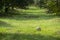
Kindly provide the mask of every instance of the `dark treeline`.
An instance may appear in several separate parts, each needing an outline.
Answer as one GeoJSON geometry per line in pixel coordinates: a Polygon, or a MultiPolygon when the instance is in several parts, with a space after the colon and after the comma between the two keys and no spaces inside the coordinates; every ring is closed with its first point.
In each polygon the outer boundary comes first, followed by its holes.
{"type": "Polygon", "coordinates": [[[42,8],[43,7],[48,9],[48,13],[56,13],[56,15],[60,15],[60,0],[0,0],[0,12],[3,12],[4,10],[5,14],[10,10],[8,9],[12,9],[13,11],[14,7],[17,7],[23,9],[27,9],[27,6],[34,4],[32,5],[39,5],[37,6],[42,8]]]}
{"type": "Polygon", "coordinates": [[[18,7],[23,9],[27,8],[25,7],[28,6],[28,5],[33,3],[33,0],[0,0],[0,10],[4,8],[3,7],[5,8],[5,12],[8,12],[8,10],[11,6],[12,10],[14,7],[18,7]]]}

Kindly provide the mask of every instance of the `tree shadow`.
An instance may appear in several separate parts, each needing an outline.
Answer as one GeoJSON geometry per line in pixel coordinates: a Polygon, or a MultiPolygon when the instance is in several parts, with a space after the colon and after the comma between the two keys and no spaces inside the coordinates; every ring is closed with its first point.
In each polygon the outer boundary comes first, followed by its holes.
{"type": "Polygon", "coordinates": [[[60,40],[60,38],[51,36],[44,35],[38,34],[27,34],[15,33],[0,33],[0,40],[60,40]]]}
{"type": "Polygon", "coordinates": [[[20,20],[28,20],[32,19],[37,20],[46,20],[51,19],[57,17],[55,15],[51,15],[45,14],[47,15],[41,14],[38,15],[34,14],[29,14],[23,13],[25,14],[15,15],[11,18],[10,16],[11,19],[20,20]]]}
{"type": "Polygon", "coordinates": [[[54,15],[45,14],[39,13],[38,15],[31,13],[14,13],[16,14],[12,13],[11,12],[11,17],[10,14],[2,17],[5,18],[18,20],[28,20],[32,19],[37,20],[46,20],[51,19],[57,17],[54,15]]]}
{"type": "Polygon", "coordinates": [[[11,27],[13,26],[7,23],[8,22],[1,21],[0,22],[0,27],[11,27]]]}

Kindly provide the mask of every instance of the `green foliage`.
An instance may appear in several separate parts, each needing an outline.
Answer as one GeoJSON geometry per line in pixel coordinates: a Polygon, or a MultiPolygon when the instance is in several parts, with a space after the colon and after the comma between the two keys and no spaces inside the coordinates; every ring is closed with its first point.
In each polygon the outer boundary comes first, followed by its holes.
{"type": "Polygon", "coordinates": [[[48,13],[56,13],[56,15],[60,15],[60,0],[40,0],[39,2],[39,6],[42,7],[47,8],[48,9],[48,13]]]}
{"type": "Polygon", "coordinates": [[[50,11],[51,11],[59,15],[59,14],[60,10],[59,12],[60,8],[60,5],[57,4],[60,4],[58,0],[48,0],[47,5],[47,6],[49,10],[50,11]]]}
{"type": "Polygon", "coordinates": [[[57,9],[56,2],[52,0],[51,0],[47,2],[47,5],[50,10],[54,12],[58,11],[55,9],[57,9]]]}
{"type": "Polygon", "coordinates": [[[6,12],[3,13],[3,15],[10,13],[9,12],[11,8],[13,11],[14,7],[16,8],[17,7],[23,9],[27,9],[26,5],[27,7],[28,5],[33,3],[33,0],[1,0],[0,3],[0,9],[2,13],[2,9],[6,12]],[[5,9],[3,9],[3,8],[4,8],[5,9]]]}

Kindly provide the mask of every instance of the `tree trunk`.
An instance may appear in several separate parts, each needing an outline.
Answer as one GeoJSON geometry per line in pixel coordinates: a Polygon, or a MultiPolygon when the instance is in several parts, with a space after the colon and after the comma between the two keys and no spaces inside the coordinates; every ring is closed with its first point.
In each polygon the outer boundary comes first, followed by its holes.
{"type": "Polygon", "coordinates": [[[5,8],[5,13],[9,12],[8,11],[8,7],[5,8]]]}

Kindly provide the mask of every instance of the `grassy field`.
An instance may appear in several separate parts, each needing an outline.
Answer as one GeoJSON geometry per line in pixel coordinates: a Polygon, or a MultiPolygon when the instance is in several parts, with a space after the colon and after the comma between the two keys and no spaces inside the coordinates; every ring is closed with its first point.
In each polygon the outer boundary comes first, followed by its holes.
{"type": "Polygon", "coordinates": [[[0,17],[0,40],[60,40],[60,18],[56,16],[52,15],[46,14],[46,10],[44,9],[32,9],[34,10],[31,9],[27,10],[23,10],[23,11],[19,9],[16,9],[19,11],[17,12],[21,14],[19,15],[14,15],[11,17],[0,17]],[[36,28],[37,27],[39,26],[41,29],[41,31],[37,31],[36,28]]]}

